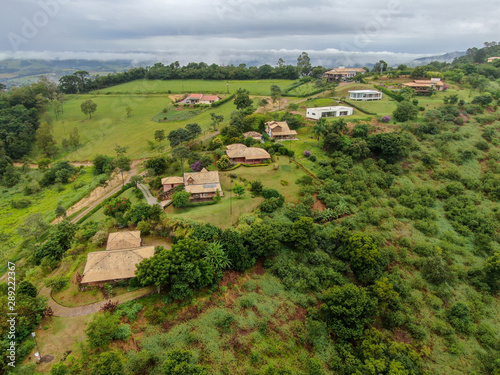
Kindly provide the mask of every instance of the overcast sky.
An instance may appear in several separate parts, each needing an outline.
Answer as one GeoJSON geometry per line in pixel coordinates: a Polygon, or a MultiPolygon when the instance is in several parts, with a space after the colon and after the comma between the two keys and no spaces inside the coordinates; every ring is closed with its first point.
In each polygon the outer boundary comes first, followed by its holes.
{"type": "Polygon", "coordinates": [[[98,58],[103,59],[128,58],[138,61],[160,60],[167,62],[178,60],[182,63],[197,61],[222,63],[275,64],[280,56],[288,63],[295,64],[297,56],[303,51],[307,51],[314,65],[321,64],[327,66],[333,57],[343,56],[347,64],[359,64],[383,58],[391,64],[408,61],[418,57],[456,51],[463,51],[472,46],[481,46],[484,41],[500,41],[500,7],[497,0],[484,0],[478,3],[468,0],[315,0],[311,2],[300,0],[203,0],[180,1],[159,0],[1,0],[0,25],[0,59],[14,57],[98,58]]]}

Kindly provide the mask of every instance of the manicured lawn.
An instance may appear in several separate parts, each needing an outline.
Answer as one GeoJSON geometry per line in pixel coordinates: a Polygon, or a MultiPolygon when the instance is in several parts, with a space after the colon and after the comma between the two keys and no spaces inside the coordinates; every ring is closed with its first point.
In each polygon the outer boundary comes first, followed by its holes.
{"type": "Polygon", "coordinates": [[[229,90],[229,93],[234,93],[240,88],[248,90],[251,94],[258,95],[269,95],[270,91],[270,86],[274,84],[279,86],[283,89],[293,83],[293,80],[223,80],[217,81],[192,79],[194,80],[170,80],[166,81],[160,80],[137,80],[97,91],[101,94],[112,93],[171,93],[175,94],[192,92],[226,94],[229,90]]]}
{"type": "Polygon", "coordinates": [[[225,228],[232,226],[241,214],[248,213],[257,207],[262,202],[263,198],[259,197],[251,198],[251,193],[247,190],[243,197],[239,198],[232,194],[232,203],[228,189],[237,183],[241,185],[246,184],[242,179],[249,181],[259,180],[263,183],[264,187],[276,189],[285,196],[287,201],[296,202],[299,197],[298,193],[300,189],[299,185],[295,184],[296,180],[305,174],[302,170],[296,168],[295,164],[289,164],[288,157],[283,156],[279,156],[277,161],[271,165],[258,167],[246,167],[242,166],[235,170],[228,172],[221,172],[221,182],[224,192],[224,196],[219,204],[182,209],[178,209],[170,206],[165,209],[168,215],[196,220],[200,220],[225,228]],[[228,175],[231,174],[236,174],[237,178],[233,179],[228,175]],[[280,165],[277,170],[273,170],[273,165],[280,165]],[[281,181],[288,182],[288,185],[282,185],[281,181]],[[232,215],[230,213],[232,204],[232,215]]]}
{"type": "Polygon", "coordinates": [[[199,115],[184,121],[156,122],[151,119],[172,101],[165,95],[130,95],[126,96],[114,95],[87,95],[83,96],[75,95],[68,95],[64,108],[64,112],[58,120],[54,121],[53,133],[56,140],[60,145],[63,138],[68,138],[71,131],[76,127],[79,131],[81,146],[63,157],[71,161],[92,160],[98,154],[115,155],[114,148],[118,145],[128,147],[127,156],[133,159],[143,158],[154,155],[158,151],[151,151],[148,145],[147,140],[154,141],[155,130],[164,129],[167,135],[171,130],[183,127],[189,123],[198,123],[204,131],[209,128],[211,121],[210,113],[214,112],[225,117],[224,125],[228,122],[231,114],[236,108],[232,102],[223,105],[204,112],[199,115]],[[91,99],[98,105],[97,110],[90,120],[81,111],[80,104],[87,99],[91,99]],[[132,115],[127,117],[125,109],[129,105],[133,110],[132,115]]]}

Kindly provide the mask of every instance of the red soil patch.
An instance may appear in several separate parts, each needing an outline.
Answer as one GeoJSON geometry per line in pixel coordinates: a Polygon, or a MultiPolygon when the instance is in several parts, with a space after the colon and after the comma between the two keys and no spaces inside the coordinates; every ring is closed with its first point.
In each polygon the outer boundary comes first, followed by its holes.
{"type": "Polygon", "coordinates": [[[313,211],[320,212],[326,210],[327,206],[319,200],[317,198],[317,194],[315,194],[314,197],[315,200],[313,205],[312,207],[313,211]]]}
{"type": "Polygon", "coordinates": [[[400,329],[395,329],[393,335],[393,340],[397,342],[408,344],[411,344],[412,342],[411,338],[407,332],[400,329]]]}

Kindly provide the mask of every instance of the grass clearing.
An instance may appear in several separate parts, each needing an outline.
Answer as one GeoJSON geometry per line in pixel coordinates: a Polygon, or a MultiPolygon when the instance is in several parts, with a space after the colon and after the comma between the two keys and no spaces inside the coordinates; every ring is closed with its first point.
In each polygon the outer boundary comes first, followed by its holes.
{"type": "Polygon", "coordinates": [[[174,94],[187,93],[206,93],[221,94],[234,93],[240,88],[247,89],[252,95],[270,95],[270,85],[278,85],[283,89],[293,83],[293,80],[222,80],[218,81],[214,80],[205,80],[194,79],[190,80],[138,80],[107,88],[98,91],[99,94],[121,94],[156,93],[170,93],[174,94]]]}
{"type": "Polygon", "coordinates": [[[63,138],[69,138],[69,133],[76,127],[79,131],[81,146],[77,149],[61,156],[71,161],[92,160],[96,154],[103,154],[114,156],[114,148],[118,145],[127,147],[127,156],[133,159],[139,159],[154,155],[157,151],[150,151],[147,140],[154,141],[154,134],[156,130],[164,129],[167,134],[172,130],[184,127],[189,123],[198,123],[204,130],[208,130],[211,122],[210,112],[224,116],[225,122],[229,121],[230,115],[236,108],[231,101],[219,107],[212,108],[188,120],[179,121],[155,122],[152,118],[166,107],[172,101],[165,95],[130,95],[126,96],[100,95],[68,95],[64,108],[64,112],[58,120],[54,121],[53,128],[54,137],[60,145],[63,138]],[[98,105],[97,110],[90,120],[81,111],[80,104],[87,99],[91,99],[98,105]],[[132,109],[132,115],[128,118],[125,109],[129,105],[132,109]]]}
{"type": "Polygon", "coordinates": [[[284,156],[279,156],[277,161],[269,166],[251,167],[246,167],[242,166],[235,170],[228,172],[221,172],[221,184],[224,191],[224,196],[219,204],[189,208],[175,208],[172,206],[166,207],[166,213],[171,216],[200,220],[225,228],[232,226],[238,219],[240,215],[250,212],[259,206],[263,199],[262,197],[251,198],[251,193],[247,190],[244,196],[240,198],[232,194],[232,198],[229,189],[237,183],[247,185],[250,181],[259,180],[263,183],[264,187],[276,189],[289,201],[294,202],[298,200],[299,185],[295,184],[295,180],[306,174],[301,170],[296,168],[295,165],[288,162],[289,158],[284,156]],[[277,170],[273,170],[273,165],[280,165],[277,170]],[[236,179],[229,177],[233,173],[237,175],[236,179]],[[281,184],[284,180],[285,185],[281,184]]]}

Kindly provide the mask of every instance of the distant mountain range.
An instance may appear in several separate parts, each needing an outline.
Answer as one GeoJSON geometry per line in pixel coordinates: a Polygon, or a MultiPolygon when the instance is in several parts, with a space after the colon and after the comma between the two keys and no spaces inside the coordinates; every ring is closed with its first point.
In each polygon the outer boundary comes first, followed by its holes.
{"type": "Polygon", "coordinates": [[[451,63],[456,58],[466,55],[466,52],[462,52],[457,51],[453,52],[452,52],[441,55],[425,57],[419,58],[414,60],[409,64],[412,66],[426,65],[434,61],[451,63]]]}
{"type": "Polygon", "coordinates": [[[0,61],[0,82],[7,84],[9,86],[18,86],[36,82],[42,76],[47,76],[50,80],[58,81],[61,76],[69,74],[79,70],[83,70],[88,71],[91,75],[96,74],[105,74],[127,70],[132,67],[131,61],[125,60],[112,60],[108,61],[90,60],[32,60],[25,60],[9,59],[0,61]]]}

